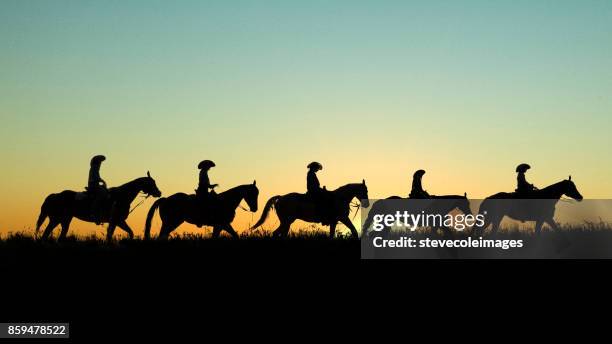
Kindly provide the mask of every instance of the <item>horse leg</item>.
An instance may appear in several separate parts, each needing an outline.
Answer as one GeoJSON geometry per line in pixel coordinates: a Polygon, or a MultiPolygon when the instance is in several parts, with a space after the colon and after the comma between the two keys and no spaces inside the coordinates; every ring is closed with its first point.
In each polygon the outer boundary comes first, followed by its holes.
{"type": "Polygon", "coordinates": [[[560,230],[559,226],[554,219],[550,218],[552,219],[545,220],[545,224],[546,222],[555,232],[559,232],[560,230]]]}
{"type": "Polygon", "coordinates": [[[221,233],[223,228],[218,226],[214,226],[213,229],[212,238],[217,238],[221,235],[219,234],[221,233]]]}
{"type": "Polygon", "coordinates": [[[498,229],[499,229],[500,225],[502,219],[500,218],[495,218],[491,220],[492,225],[491,232],[493,234],[497,233],[498,229]]]}
{"type": "Polygon", "coordinates": [[[491,225],[491,221],[489,218],[485,218],[484,222],[482,226],[477,226],[475,227],[476,231],[475,235],[483,235],[487,228],[491,225]]]}
{"type": "Polygon", "coordinates": [[[279,237],[283,233],[285,229],[285,225],[281,222],[277,228],[277,229],[274,230],[272,234],[273,237],[279,237]]]}
{"type": "Polygon", "coordinates": [[[284,229],[283,227],[282,235],[283,237],[287,237],[288,236],[290,231],[290,227],[294,220],[291,220],[291,222],[288,222],[286,223],[284,229]]]}
{"type": "Polygon", "coordinates": [[[48,239],[48,238],[51,234],[53,230],[60,222],[57,218],[50,217],[49,222],[42,235],[41,239],[44,240],[48,239]]]}
{"type": "Polygon", "coordinates": [[[159,239],[164,240],[168,239],[169,236],[171,232],[175,230],[180,224],[165,222],[164,224],[163,222],[160,230],[159,239]]]}
{"type": "Polygon", "coordinates": [[[535,232],[536,234],[540,234],[541,233],[541,229],[543,225],[543,221],[539,220],[537,222],[536,220],[535,228],[535,232]]]}
{"type": "Polygon", "coordinates": [[[132,239],[134,238],[134,234],[132,230],[124,219],[122,221],[118,223],[118,227],[123,230],[128,234],[130,239],[132,239]]]}
{"type": "Polygon", "coordinates": [[[352,237],[354,238],[358,238],[359,236],[357,231],[354,225],[350,220],[348,217],[341,220],[341,222],[351,230],[352,237]]]}
{"type": "Polygon", "coordinates": [[[332,240],[335,236],[336,229],[337,223],[337,221],[336,223],[335,221],[330,224],[330,237],[332,240]]]}
{"type": "Polygon", "coordinates": [[[111,223],[108,224],[107,231],[107,235],[106,239],[107,243],[112,243],[114,231],[116,227],[116,224],[111,222],[111,223]]]}
{"type": "Polygon", "coordinates": [[[272,234],[275,237],[286,237],[290,231],[290,227],[293,221],[294,220],[283,219],[279,220],[281,221],[278,227],[272,234]]]}
{"type": "Polygon", "coordinates": [[[282,222],[272,233],[272,236],[275,237],[279,237],[284,229],[283,226],[282,222]]]}
{"type": "Polygon", "coordinates": [[[69,228],[72,219],[71,217],[67,217],[69,218],[63,220],[61,223],[61,231],[58,241],[62,241],[66,238],[69,228]]]}
{"type": "Polygon", "coordinates": [[[237,233],[231,225],[232,224],[227,224],[224,229],[235,239],[238,239],[239,237],[238,233],[237,233]]]}

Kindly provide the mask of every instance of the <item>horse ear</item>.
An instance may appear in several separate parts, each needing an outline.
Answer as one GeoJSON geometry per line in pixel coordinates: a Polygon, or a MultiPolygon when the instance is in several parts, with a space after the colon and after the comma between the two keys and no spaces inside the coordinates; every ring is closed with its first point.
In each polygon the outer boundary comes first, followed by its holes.
{"type": "Polygon", "coordinates": [[[570,175],[568,180],[571,181],[571,175],[570,175]]]}
{"type": "Polygon", "coordinates": [[[365,183],[365,179],[363,179],[362,182],[363,185],[367,184],[365,183]]]}
{"type": "Polygon", "coordinates": [[[254,187],[256,184],[256,180],[254,180],[253,183],[254,187]]]}
{"type": "Polygon", "coordinates": [[[467,198],[467,192],[464,192],[464,197],[467,198]]]}
{"type": "Polygon", "coordinates": [[[147,173],[147,177],[151,178],[150,172],[148,170],[147,173]]]}

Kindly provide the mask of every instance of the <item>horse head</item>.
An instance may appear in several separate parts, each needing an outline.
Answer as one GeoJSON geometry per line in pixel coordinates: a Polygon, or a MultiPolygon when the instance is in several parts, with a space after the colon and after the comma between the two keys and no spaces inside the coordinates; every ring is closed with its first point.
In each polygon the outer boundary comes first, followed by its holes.
{"type": "Polygon", "coordinates": [[[366,208],[370,206],[368,195],[368,190],[364,179],[361,183],[355,183],[347,184],[333,191],[332,191],[338,199],[346,200],[348,202],[354,198],[358,199],[362,202],[362,206],[366,208]]]}
{"type": "Polygon", "coordinates": [[[158,188],[155,181],[151,176],[149,171],[147,171],[147,176],[143,178],[142,179],[143,183],[141,185],[141,191],[146,194],[150,196],[156,197],[161,197],[162,193],[161,192],[158,188]]]}
{"type": "Polygon", "coordinates": [[[570,175],[568,179],[563,182],[564,186],[563,194],[574,199],[578,201],[582,201],[583,200],[583,196],[581,194],[578,190],[570,175]]]}
{"type": "Polygon", "coordinates": [[[356,198],[360,200],[362,207],[366,208],[370,206],[367,186],[364,179],[361,183],[347,184],[346,186],[338,189],[338,190],[346,188],[346,195],[350,198],[356,198]]]}
{"type": "Polygon", "coordinates": [[[259,191],[256,185],[256,181],[254,180],[252,184],[247,185],[246,192],[245,196],[244,194],[244,199],[248,205],[251,212],[256,212],[258,209],[258,199],[259,191]]]}
{"type": "Polygon", "coordinates": [[[458,209],[465,214],[472,214],[472,213],[469,200],[467,197],[467,193],[463,193],[465,194],[461,197],[457,199],[456,207],[458,209]]]}
{"type": "Polygon", "coordinates": [[[357,198],[361,200],[362,204],[361,202],[362,207],[367,208],[371,205],[369,199],[367,186],[365,182],[365,179],[363,179],[359,189],[358,190],[358,196],[357,198]]]}

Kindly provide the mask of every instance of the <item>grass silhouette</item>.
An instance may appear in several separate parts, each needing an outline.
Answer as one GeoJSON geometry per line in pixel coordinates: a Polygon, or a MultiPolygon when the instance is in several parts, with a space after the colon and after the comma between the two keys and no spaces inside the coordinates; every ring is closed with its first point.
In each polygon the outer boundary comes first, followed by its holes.
{"type": "MultiPolygon", "coordinates": [[[[361,256],[361,240],[351,239],[349,233],[339,233],[335,239],[331,240],[325,231],[313,231],[311,227],[293,230],[288,238],[273,238],[268,231],[250,231],[240,234],[240,239],[225,237],[211,239],[209,234],[174,234],[167,240],[119,239],[109,244],[100,236],[78,236],[72,235],[60,242],[54,240],[42,241],[29,234],[14,232],[0,239],[0,265],[29,264],[37,265],[50,263],[56,261],[94,261],[98,260],[111,262],[115,260],[124,264],[126,260],[150,261],[154,262],[163,259],[177,260],[212,261],[216,259],[252,258],[295,259],[343,259],[358,260],[361,256]]],[[[606,222],[562,226],[560,231],[544,230],[539,236],[524,227],[514,226],[505,228],[497,234],[485,234],[486,239],[505,239],[524,240],[532,250],[528,252],[519,250],[505,252],[503,257],[514,258],[612,258],[612,226],[606,222]],[[559,247],[564,250],[560,254],[559,247]]],[[[427,231],[409,234],[416,239],[425,238],[443,239],[448,238],[441,233],[433,234],[427,231]]],[[[453,239],[468,238],[468,233],[454,233],[453,239]]],[[[400,233],[391,233],[390,238],[399,237],[400,233]]],[[[478,254],[470,258],[479,258],[478,254]]]]}

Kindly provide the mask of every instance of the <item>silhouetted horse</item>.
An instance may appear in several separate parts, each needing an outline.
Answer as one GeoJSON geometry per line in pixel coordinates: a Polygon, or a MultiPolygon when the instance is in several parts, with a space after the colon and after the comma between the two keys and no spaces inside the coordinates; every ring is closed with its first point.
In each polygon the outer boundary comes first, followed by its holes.
{"type": "Polygon", "coordinates": [[[528,199],[519,199],[523,196],[518,196],[514,193],[508,193],[502,192],[486,198],[480,205],[479,214],[485,216],[485,223],[480,227],[474,227],[475,233],[482,234],[487,227],[492,224],[492,232],[496,232],[504,216],[521,221],[535,221],[535,232],[540,233],[543,224],[548,223],[554,230],[559,229],[554,220],[555,207],[560,198],[565,195],[579,201],[584,199],[569,176],[569,179],[556,183],[542,189],[531,192],[528,199]]]}
{"type": "MultiPolygon", "coordinates": [[[[472,214],[467,194],[462,195],[455,195],[431,196],[427,199],[416,199],[404,198],[397,196],[392,196],[384,200],[380,200],[375,202],[370,210],[366,219],[362,226],[363,231],[362,235],[367,233],[367,231],[373,223],[373,219],[375,215],[379,215],[394,214],[398,211],[402,212],[407,211],[412,214],[419,214],[423,211],[425,214],[445,216],[456,209],[465,214],[472,214]],[[386,201],[391,199],[391,202],[386,201]]],[[[432,228],[433,231],[439,228],[432,228]]],[[[447,230],[448,228],[440,228],[447,230]]]]}
{"type": "Polygon", "coordinates": [[[190,195],[183,193],[177,193],[167,198],[160,198],[153,204],[147,216],[145,228],[145,240],[150,238],[151,221],[158,207],[162,223],[159,236],[160,239],[167,239],[170,233],[175,230],[178,226],[184,222],[194,224],[198,223],[200,219],[204,219],[203,224],[213,227],[213,237],[218,237],[221,231],[225,230],[234,237],[239,237],[231,224],[235,216],[235,210],[244,198],[249,207],[251,212],[256,212],[258,208],[258,197],[259,191],[254,180],[254,183],[238,186],[217,195],[210,205],[203,209],[202,201],[197,199],[195,195],[190,195]]]}
{"type": "Polygon", "coordinates": [[[273,232],[273,236],[287,236],[289,232],[291,224],[298,219],[308,222],[329,224],[330,228],[330,237],[334,238],[336,226],[338,221],[347,226],[351,231],[353,237],[358,238],[357,231],[349,218],[350,206],[351,200],[355,198],[362,200],[364,207],[369,207],[368,191],[364,179],[363,183],[347,184],[331,192],[331,198],[330,202],[332,209],[326,212],[326,219],[317,211],[317,207],[312,200],[312,197],[306,194],[294,193],[287,194],[282,196],[278,195],[269,199],[265,206],[261,217],[251,229],[261,226],[265,221],[272,207],[275,207],[280,223],[279,227],[273,232]]]}
{"type": "MultiPolygon", "coordinates": [[[[49,195],[41,207],[41,212],[37,222],[36,233],[38,233],[41,226],[47,217],[49,217],[49,222],[42,236],[42,239],[47,239],[57,225],[61,224],[62,229],[58,240],[63,240],[67,235],[72,218],[74,217],[87,222],[96,222],[91,213],[93,198],[85,192],[79,192],[68,190],[62,191],[64,192],[49,195]]],[[[137,195],[141,192],[154,197],[160,197],[161,193],[154,180],[147,171],[147,176],[139,178],[118,187],[109,189],[109,197],[103,205],[102,218],[102,222],[109,223],[107,230],[107,241],[111,241],[116,225],[128,233],[130,238],[133,238],[133,232],[126,222],[126,220],[130,212],[130,205],[137,195]]]]}

